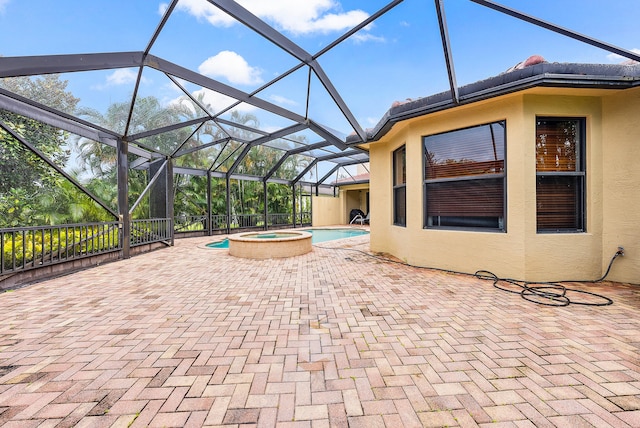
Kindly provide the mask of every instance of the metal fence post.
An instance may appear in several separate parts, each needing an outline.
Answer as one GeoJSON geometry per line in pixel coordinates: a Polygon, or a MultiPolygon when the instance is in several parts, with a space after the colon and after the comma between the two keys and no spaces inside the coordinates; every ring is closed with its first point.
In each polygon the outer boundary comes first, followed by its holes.
{"type": "Polygon", "coordinates": [[[117,139],[117,174],[118,198],[119,226],[122,249],[122,257],[126,259],[130,257],[131,226],[130,221],[128,197],[128,142],[122,139],[117,139]]]}

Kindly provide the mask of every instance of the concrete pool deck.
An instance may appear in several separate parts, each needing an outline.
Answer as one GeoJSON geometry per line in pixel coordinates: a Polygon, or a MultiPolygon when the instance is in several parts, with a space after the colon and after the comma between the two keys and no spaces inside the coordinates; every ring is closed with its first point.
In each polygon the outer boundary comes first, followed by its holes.
{"type": "Polygon", "coordinates": [[[0,425],[7,427],[173,427],[196,426],[397,427],[402,426],[453,427],[640,427],[640,286],[611,283],[571,285],[612,298],[614,305],[599,307],[572,305],[557,308],[538,305],[494,288],[491,283],[469,276],[406,266],[373,258],[355,250],[368,251],[368,235],[316,245],[311,253],[291,258],[264,260],[236,259],[225,251],[203,247],[212,237],[176,240],[176,246],[38,283],[0,295],[0,425]]]}

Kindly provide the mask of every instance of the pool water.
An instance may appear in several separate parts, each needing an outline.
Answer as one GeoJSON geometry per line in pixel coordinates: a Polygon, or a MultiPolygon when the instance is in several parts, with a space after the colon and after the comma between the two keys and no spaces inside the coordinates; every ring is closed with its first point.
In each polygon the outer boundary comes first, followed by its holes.
{"type": "Polygon", "coordinates": [[[304,231],[312,234],[312,243],[319,243],[339,239],[348,238],[362,235],[370,233],[366,230],[356,229],[309,229],[304,231]]]}
{"type": "MultiPolygon", "coordinates": [[[[316,244],[333,240],[347,238],[368,234],[368,231],[359,229],[309,229],[304,231],[312,234],[312,244],[316,244]]],[[[206,245],[207,247],[219,249],[229,249],[229,243],[228,238],[220,241],[211,243],[206,245]]],[[[274,237],[275,233],[268,237],[274,237]]]]}
{"type": "Polygon", "coordinates": [[[246,235],[244,236],[250,238],[265,239],[289,238],[296,235],[289,233],[256,233],[258,234],[253,234],[249,236],[246,235]]]}

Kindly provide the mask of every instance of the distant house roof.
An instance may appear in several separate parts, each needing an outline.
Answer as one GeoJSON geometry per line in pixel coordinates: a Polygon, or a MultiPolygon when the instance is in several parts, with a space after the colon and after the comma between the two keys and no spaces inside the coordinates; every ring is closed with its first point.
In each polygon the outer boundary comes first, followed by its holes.
{"type": "Polygon", "coordinates": [[[344,185],[358,183],[368,182],[370,178],[370,173],[363,173],[361,174],[355,175],[350,177],[342,178],[339,179],[332,183],[330,184],[335,185],[344,185]]]}
{"type": "MultiPolygon", "coordinates": [[[[617,64],[548,63],[540,56],[534,55],[510,68],[505,72],[496,76],[460,87],[459,91],[459,104],[454,103],[450,90],[422,98],[407,100],[403,102],[395,102],[375,127],[367,130],[367,141],[376,141],[386,134],[395,123],[462,105],[534,87],[559,87],[625,89],[640,86],[640,64],[636,62],[617,64]]],[[[348,138],[347,142],[355,142],[358,137],[354,135],[348,138]]]]}

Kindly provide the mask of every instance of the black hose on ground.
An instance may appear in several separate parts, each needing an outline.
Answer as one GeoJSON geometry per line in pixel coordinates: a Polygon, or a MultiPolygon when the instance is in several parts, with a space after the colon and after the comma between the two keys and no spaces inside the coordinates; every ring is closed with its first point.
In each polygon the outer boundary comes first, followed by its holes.
{"type": "MultiPolygon", "coordinates": [[[[523,299],[539,304],[549,306],[567,306],[571,304],[587,306],[605,306],[613,304],[613,300],[605,296],[599,294],[577,289],[568,288],[560,283],[565,282],[597,283],[603,281],[608,275],[615,259],[619,256],[625,255],[623,251],[620,247],[610,261],[607,269],[605,273],[601,278],[594,280],[569,280],[550,282],[528,282],[505,278],[500,278],[490,271],[482,270],[477,271],[473,276],[480,279],[493,281],[493,286],[500,290],[516,294],[520,294],[523,299]],[[596,301],[580,301],[572,300],[567,296],[567,292],[580,294],[593,297],[596,301]],[[501,283],[510,284],[505,286],[499,285],[501,283]],[[516,289],[510,289],[508,285],[516,289]]],[[[414,266],[407,263],[371,254],[361,250],[349,248],[329,247],[314,245],[316,247],[325,249],[338,250],[357,252],[372,258],[385,262],[398,264],[413,267],[438,270],[458,274],[469,275],[466,273],[427,267],[414,266]]]]}
{"type": "Polygon", "coordinates": [[[598,283],[604,280],[608,275],[615,259],[624,254],[621,247],[613,256],[604,275],[600,278],[595,280],[569,280],[549,282],[531,282],[519,281],[507,278],[499,278],[494,273],[484,270],[477,271],[474,276],[480,279],[493,281],[493,286],[500,290],[512,293],[518,294],[526,300],[539,304],[549,306],[567,306],[570,304],[589,306],[605,306],[613,304],[613,300],[605,296],[592,292],[570,288],[560,283],[567,282],[598,283]],[[585,301],[572,300],[567,296],[567,292],[580,294],[587,297],[591,296],[594,301],[584,300],[585,301]]]}

